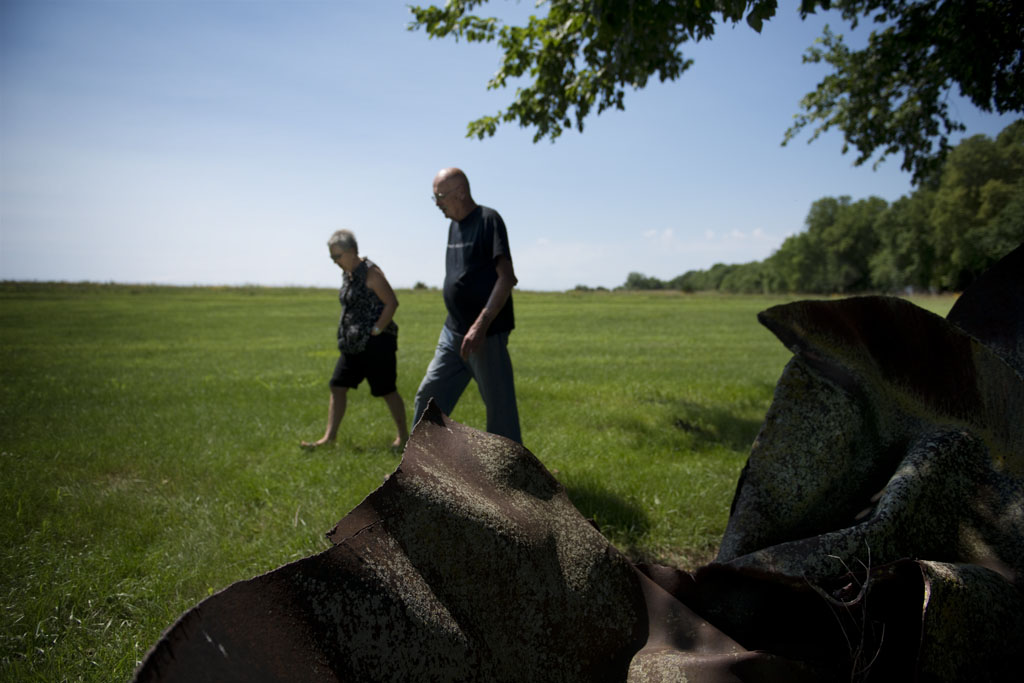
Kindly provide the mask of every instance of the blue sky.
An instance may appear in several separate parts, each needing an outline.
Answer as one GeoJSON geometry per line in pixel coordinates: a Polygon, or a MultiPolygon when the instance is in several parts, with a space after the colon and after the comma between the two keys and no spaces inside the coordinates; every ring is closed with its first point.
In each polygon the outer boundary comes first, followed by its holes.
{"type": "MultiPolygon", "coordinates": [[[[787,236],[800,231],[812,202],[825,196],[880,197],[892,201],[912,190],[895,157],[877,169],[855,166],[835,133],[807,145],[808,132],[785,147],[779,146],[803,95],[813,89],[825,70],[801,63],[801,56],[827,23],[848,34],[837,15],[799,20],[796,0],[785,1],[760,35],[742,25],[721,27],[713,40],[682,49],[697,62],[681,79],[627,94],[626,109],[589,118],[583,134],[567,132],[555,143],[532,143],[532,131],[506,125],[488,140],[465,139],[466,122],[505,106],[513,92],[484,89],[499,63],[498,47],[436,40],[405,30],[410,18],[405,2],[372,0],[0,0],[0,279],[188,284],[338,285],[340,271],[327,259],[326,238],[339,227],[354,230],[363,253],[380,264],[394,287],[441,284],[447,222],[429,199],[433,174],[453,164],[467,171],[476,201],[496,208],[506,220],[520,289],[549,290],[621,285],[631,270],[666,279],[690,270],[767,258],[787,236]]],[[[974,134],[996,135],[1014,118],[985,115],[958,99],[953,105],[974,134]]],[[[491,0],[493,13],[515,18],[533,11],[533,4],[491,0]]]]}

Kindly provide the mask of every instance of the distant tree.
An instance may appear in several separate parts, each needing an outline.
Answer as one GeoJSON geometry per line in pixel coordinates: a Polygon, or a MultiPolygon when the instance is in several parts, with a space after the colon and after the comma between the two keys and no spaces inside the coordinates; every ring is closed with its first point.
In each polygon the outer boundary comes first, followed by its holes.
{"type": "Polygon", "coordinates": [[[722,263],[716,263],[708,270],[692,270],[674,278],[665,284],[666,288],[675,289],[686,292],[703,291],[710,291],[719,289],[723,280],[727,278],[732,271],[741,267],[722,263]]]}
{"type": "Polygon", "coordinates": [[[805,257],[808,261],[803,265],[809,278],[801,291],[820,292],[832,292],[832,281],[836,279],[830,275],[830,267],[836,260],[834,255],[829,253],[831,238],[829,231],[838,222],[841,211],[851,203],[851,196],[826,197],[813,202],[805,220],[807,240],[804,246],[807,250],[805,257]]]}
{"type": "Polygon", "coordinates": [[[630,272],[623,287],[628,290],[654,290],[663,289],[665,286],[662,281],[654,277],[649,277],[637,272],[630,272]]]}
{"type": "Polygon", "coordinates": [[[766,280],[767,286],[790,292],[849,293],[871,289],[870,259],[877,249],[878,239],[875,230],[875,221],[887,207],[886,201],[875,197],[851,203],[849,195],[837,198],[825,197],[813,203],[805,221],[806,231],[787,238],[776,252],[768,260],[772,276],[766,280]]]}
{"type": "Polygon", "coordinates": [[[721,280],[718,287],[719,291],[731,293],[758,294],[771,293],[773,285],[770,269],[764,262],[750,262],[732,267],[721,280]]]}
{"type": "Polygon", "coordinates": [[[1024,119],[1008,126],[995,140],[982,135],[972,137],[961,142],[951,153],[943,170],[930,217],[934,233],[933,241],[937,266],[932,278],[933,284],[944,289],[961,290],[970,284],[988,267],[1024,239],[1024,222],[1019,221],[1024,192],[1024,119]]]}
{"type": "Polygon", "coordinates": [[[908,287],[917,291],[924,291],[932,286],[935,257],[930,219],[931,208],[934,204],[935,191],[927,188],[919,188],[912,196],[900,198],[878,217],[875,226],[878,249],[869,259],[872,287],[885,292],[896,292],[908,287]]]}
{"type": "Polygon", "coordinates": [[[870,258],[877,251],[879,243],[875,228],[876,219],[888,208],[888,203],[877,197],[870,197],[852,203],[848,202],[840,206],[838,213],[831,224],[822,227],[821,240],[826,254],[824,279],[826,292],[840,294],[866,291],[871,288],[870,258]]]}
{"type": "Polygon", "coordinates": [[[767,259],[768,264],[773,272],[780,292],[797,293],[820,292],[825,290],[825,274],[824,270],[825,252],[819,236],[809,232],[803,232],[786,238],[778,250],[767,259]]]}
{"type": "Polygon", "coordinates": [[[707,289],[706,284],[706,271],[698,270],[690,270],[681,275],[675,277],[666,284],[668,288],[686,292],[702,291],[707,289]]]}
{"type": "Polygon", "coordinates": [[[722,283],[738,266],[730,264],[716,263],[707,271],[706,278],[706,289],[711,290],[716,290],[720,289],[722,283]]]}
{"type": "Polygon", "coordinates": [[[1007,201],[998,212],[987,224],[987,230],[980,238],[980,242],[989,259],[997,259],[1008,253],[1024,242],[1024,188],[1018,184],[1016,190],[1007,197],[1007,201]]]}
{"type": "MultiPolygon", "coordinates": [[[[1024,4],[1016,0],[801,0],[799,10],[802,19],[819,9],[837,9],[851,26],[868,19],[877,26],[864,49],[853,51],[827,27],[820,46],[810,48],[803,61],[829,64],[833,70],[802,100],[802,112],[784,136],[787,142],[807,126],[817,126],[811,140],[832,127],[842,130],[845,150],[854,147],[859,165],[881,151],[880,161],[892,153],[903,152],[903,166],[920,183],[938,169],[948,148],[948,135],[964,129],[949,113],[948,94],[955,87],[981,109],[1003,113],[1024,111],[1024,4]]],[[[514,79],[527,79],[507,108],[469,123],[467,136],[492,136],[500,123],[514,122],[535,129],[534,141],[557,138],[567,128],[583,129],[585,119],[593,110],[624,109],[625,88],[642,89],[653,75],[661,81],[678,79],[694,62],[681,54],[682,44],[712,38],[717,25],[744,21],[757,32],[775,15],[778,0],[629,0],[548,0],[546,16],[531,16],[525,26],[502,25],[497,18],[476,16],[471,12],[488,0],[448,0],[444,6],[411,7],[411,30],[423,29],[430,37],[451,36],[471,42],[497,42],[504,54],[499,69],[487,85],[488,89],[504,88],[514,79]]]]}

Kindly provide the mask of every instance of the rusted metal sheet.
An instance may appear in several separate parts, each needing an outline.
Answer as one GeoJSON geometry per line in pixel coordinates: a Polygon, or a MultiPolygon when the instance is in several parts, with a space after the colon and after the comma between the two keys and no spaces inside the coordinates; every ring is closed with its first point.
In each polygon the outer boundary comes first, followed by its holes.
{"type": "Polygon", "coordinates": [[[1021,245],[983,274],[979,280],[960,296],[948,314],[947,319],[1002,357],[1020,376],[1024,378],[1024,245],[1021,245]]]}
{"type": "MultiPolygon", "coordinates": [[[[758,317],[795,353],[777,384],[775,396],[740,479],[718,555],[688,603],[748,648],[764,644],[748,619],[744,598],[786,589],[806,596],[808,610],[774,636],[797,642],[803,624],[826,623],[818,604],[859,617],[844,629],[875,662],[859,675],[881,681],[894,672],[928,680],[1000,680],[1014,670],[1013,658],[1024,637],[1024,392],[1020,336],[1024,317],[1024,253],[1020,248],[962,296],[946,320],[897,298],[877,297],[799,302],[770,309],[758,317]],[[844,585],[857,587],[854,597],[829,599],[844,585]],[[1002,310],[992,309],[990,301],[1002,301],[1002,310]],[[752,585],[736,593],[743,581],[752,585]]],[[[780,613],[781,603],[768,605],[768,612],[780,613]]]]}
{"type": "Polygon", "coordinates": [[[747,671],[747,680],[773,680],[782,673],[798,681],[805,667],[766,653],[749,653],[639,572],[572,506],[563,488],[529,451],[514,442],[452,422],[431,405],[414,431],[398,469],[328,534],[335,547],[251,580],[234,584],[186,613],[153,648],[136,675],[135,681],[351,681],[440,680],[449,681],[683,681],[698,673],[707,680],[735,680],[735,671],[747,671]]]}

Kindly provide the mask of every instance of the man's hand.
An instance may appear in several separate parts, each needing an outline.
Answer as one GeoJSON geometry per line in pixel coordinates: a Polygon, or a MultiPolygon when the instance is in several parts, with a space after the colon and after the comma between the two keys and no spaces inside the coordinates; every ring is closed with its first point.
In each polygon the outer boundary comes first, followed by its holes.
{"type": "Polygon", "coordinates": [[[460,355],[463,360],[467,360],[470,354],[481,349],[486,341],[486,327],[481,326],[479,318],[469,329],[463,339],[460,349],[460,355]]]}

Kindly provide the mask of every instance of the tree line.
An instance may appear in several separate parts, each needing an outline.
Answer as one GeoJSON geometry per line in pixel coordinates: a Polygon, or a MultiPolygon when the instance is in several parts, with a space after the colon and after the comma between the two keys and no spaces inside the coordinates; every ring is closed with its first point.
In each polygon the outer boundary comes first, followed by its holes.
{"type": "Polygon", "coordinates": [[[666,282],[632,271],[624,284],[625,289],[673,289],[691,292],[852,294],[866,292],[939,291],[962,291],[995,262],[1024,241],[1024,118],[1006,127],[995,139],[981,134],[965,139],[952,149],[937,172],[918,184],[914,192],[891,203],[875,196],[854,201],[848,196],[821,198],[811,205],[803,232],[790,236],[768,259],[742,264],[716,264],[707,270],[691,270],[666,282]]]}

